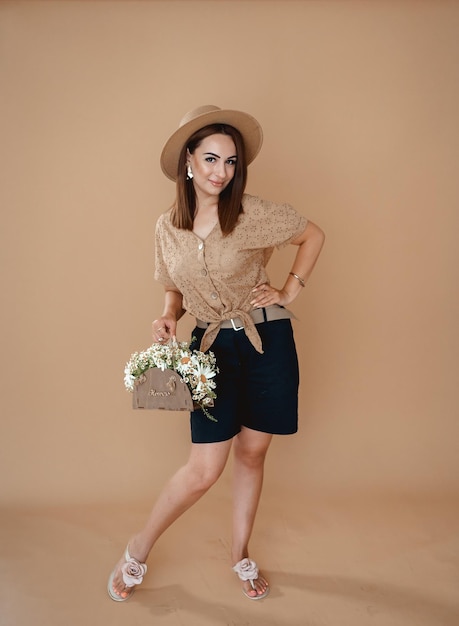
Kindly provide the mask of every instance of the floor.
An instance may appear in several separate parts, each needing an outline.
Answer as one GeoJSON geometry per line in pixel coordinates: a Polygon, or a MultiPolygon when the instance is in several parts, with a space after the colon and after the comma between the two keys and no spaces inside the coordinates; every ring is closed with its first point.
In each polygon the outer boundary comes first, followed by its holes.
{"type": "Polygon", "coordinates": [[[308,498],[287,492],[262,498],[251,553],[271,581],[271,596],[256,603],[245,598],[228,563],[230,502],[220,494],[210,492],[163,536],[149,557],[147,578],[130,600],[122,604],[111,601],[106,594],[106,580],[130,533],[141,524],[148,511],[148,504],[75,506],[0,510],[0,626],[73,626],[82,625],[139,626],[143,625],[174,626],[459,626],[459,500],[451,498],[379,497],[308,498]]]}

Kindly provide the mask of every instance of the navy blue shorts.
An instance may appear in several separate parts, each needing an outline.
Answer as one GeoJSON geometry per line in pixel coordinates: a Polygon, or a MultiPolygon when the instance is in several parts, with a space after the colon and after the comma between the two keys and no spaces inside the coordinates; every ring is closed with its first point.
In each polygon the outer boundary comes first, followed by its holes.
{"type": "MultiPolygon", "coordinates": [[[[243,330],[221,329],[210,349],[215,354],[219,371],[215,378],[217,397],[209,411],[219,421],[215,422],[208,419],[201,410],[192,411],[190,415],[192,443],[208,443],[224,441],[230,439],[240,432],[242,426],[266,433],[277,434],[294,434],[298,428],[298,399],[299,367],[290,318],[260,323],[256,325],[262,341],[264,354],[258,353],[248,339],[243,330]]],[[[198,349],[205,330],[197,327],[193,331],[193,336],[197,338],[191,345],[192,349],[198,349]]]]}

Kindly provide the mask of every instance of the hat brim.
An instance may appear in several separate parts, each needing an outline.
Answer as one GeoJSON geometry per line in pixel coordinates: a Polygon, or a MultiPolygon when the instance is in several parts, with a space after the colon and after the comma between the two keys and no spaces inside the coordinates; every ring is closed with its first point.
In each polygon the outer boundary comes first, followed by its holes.
{"type": "Polygon", "coordinates": [[[260,151],[263,140],[263,135],[261,126],[255,118],[248,114],[240,111],[232,110],[217,110],[198,115],[190,121],[179,127],[168,140],[163,148],[160,159],[161,168],[164,174],[170,179],[175,181],[177,177],[178,162],[181,150],[191,136],[197,131],[206,126],[214,124],[226,124],[234,127],[240,132],[243,138],[245,148],[247,164],[251,163],[260,151]]]}

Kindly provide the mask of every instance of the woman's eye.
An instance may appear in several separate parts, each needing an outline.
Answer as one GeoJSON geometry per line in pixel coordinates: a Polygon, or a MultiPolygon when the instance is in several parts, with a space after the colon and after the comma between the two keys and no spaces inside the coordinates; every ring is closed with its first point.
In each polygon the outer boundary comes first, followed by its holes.
{"type": "Polygon", "coordinates": [[[228,165],[235,166],[237,161],[236,159],[228,159],[227,162],[228,165]]]}
{"type": "Polygon", "coordinates": [[[206,157],[206,161],[210,163],[216,162],[215,161],[215,157],[214,157],[208,156],[210,157],[206,157]]]}

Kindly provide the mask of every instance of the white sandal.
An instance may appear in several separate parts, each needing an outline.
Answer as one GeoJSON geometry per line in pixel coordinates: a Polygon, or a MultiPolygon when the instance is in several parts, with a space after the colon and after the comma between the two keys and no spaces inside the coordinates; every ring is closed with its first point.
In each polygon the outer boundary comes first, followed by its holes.
{"type": "MultiPolygon", "coordinates": [[[[241,581],[249,581],[253,590],[257,590],[253,581],[258,578],[259,570],[255,561],[248,558],[244,558],[233,566],[233,571],[237,573],[241,581]]],[[[269,585],[262,594],[258,594],[254,596],[250,595],[243,587],[242,592],[251,600],[259,600],[265,598],[269,593],[270,589],[269,585]]]]}
{"type": "Polygon", "coordinates": [[[126,587],[130,588],[125,598],[115,593],[113,589],[113,581],[117,567],[114,569],[109,577],[107,589],[109,595],[112,600],[120,602],[124,601],[130,598],[134,591],[134,587],[142,583],[144,575],[147,571],[147,565],[130,556],[127,546],[124,556],[125,562],[121,568],[123,580],[126,587]]]}

